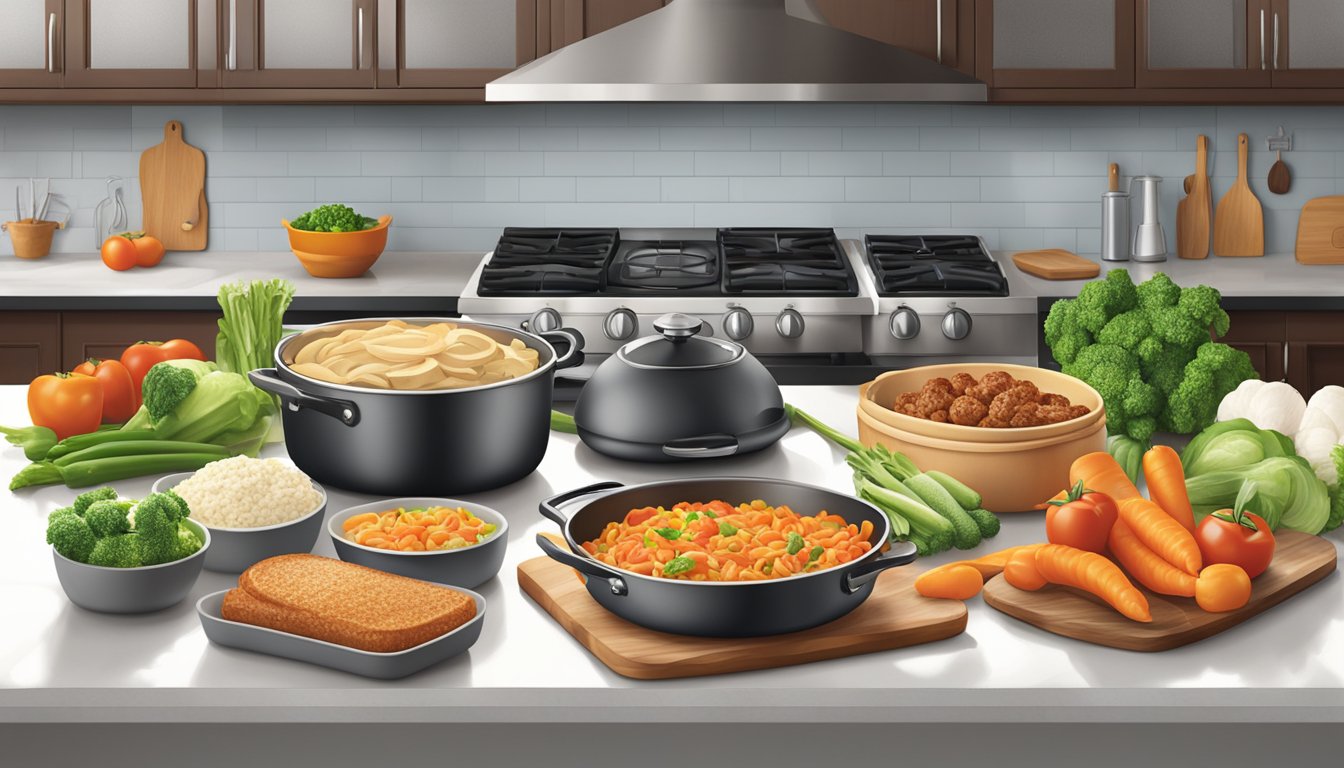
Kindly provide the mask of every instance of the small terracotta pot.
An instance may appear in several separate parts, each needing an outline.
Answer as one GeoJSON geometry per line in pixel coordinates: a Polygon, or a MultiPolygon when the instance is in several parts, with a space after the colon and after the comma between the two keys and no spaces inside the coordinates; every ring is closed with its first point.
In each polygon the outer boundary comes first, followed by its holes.
{"type": "Polygon", "coordinates": [[[281,220],[287,231],[292,251],[311,276],[322,278],[352,278],[361,276],[376,262],[386,246],[388,230],[393,217],[385,215],[378,219],[378,224],[372,228],[356,232],[316,232],[294,229],[287,220],[281,220]]]}
{"type": "Polygon", "coordinates": [[[24,259],[39,259],[48,255],[52,244],[54,231],[60,227],[59,222],[44,220],[38,221],[30,220],[5,222],[4,227],[11,237],[16,257],[24,259]]]}

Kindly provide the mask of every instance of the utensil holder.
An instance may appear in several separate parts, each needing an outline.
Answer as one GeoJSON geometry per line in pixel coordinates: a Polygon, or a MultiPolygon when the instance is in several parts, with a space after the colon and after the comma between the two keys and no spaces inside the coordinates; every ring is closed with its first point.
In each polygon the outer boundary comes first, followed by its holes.
{"type": "Polygon", "coordinates": [[[56,221],[27,219],[29,220],[4,222],[3,228],[9,233],[16,257],[23,259],[39,259],[47,256],[50,251],[55,230],[63,228],[63,224],[56,221]]]}

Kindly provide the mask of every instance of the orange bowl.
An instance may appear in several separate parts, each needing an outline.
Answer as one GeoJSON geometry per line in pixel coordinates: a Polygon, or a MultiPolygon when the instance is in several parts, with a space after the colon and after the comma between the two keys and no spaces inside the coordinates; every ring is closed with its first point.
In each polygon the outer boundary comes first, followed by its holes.
{"type": "Polygon", "coordinates": [[[378,224],[370,229],[354,232],[317,232],[294,229],[288,220],[281,220],[287,231],[292,251],[309,274],[319,278],[351,278],[363,275],[378,259],[386,246],[392,216],[385,215],[378,218],[378,224]]]}

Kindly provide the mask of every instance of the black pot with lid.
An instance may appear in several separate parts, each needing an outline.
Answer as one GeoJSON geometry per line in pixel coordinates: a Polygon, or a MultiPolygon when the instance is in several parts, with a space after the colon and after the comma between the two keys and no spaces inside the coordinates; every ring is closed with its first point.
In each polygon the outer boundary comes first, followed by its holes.
{"type": "Polygon", "coordinates": [[[599,366],[581,392],[574,412],[577,430],[584,443],[600,453],[627,460],[661,462],[729,456],[754,452],[776,443],[791,427],[778,385],[765,367],[742,346],[731,341],[699,335],[704,323],[697,318],[676,312],[658,318],[653,325],[659,334],[630,341],[599,366]]]}

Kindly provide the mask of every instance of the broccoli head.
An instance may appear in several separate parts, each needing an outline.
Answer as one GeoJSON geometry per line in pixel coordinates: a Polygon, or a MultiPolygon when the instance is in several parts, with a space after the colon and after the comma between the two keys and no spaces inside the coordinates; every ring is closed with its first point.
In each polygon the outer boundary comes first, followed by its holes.
{"type": "Polygon", "coordinates": [[[49,521],[46,533],[46,541],[53,546],[58,553],[70,560],[83,563],[87,561],[97,541],[96,537],[88,524],[82,517],[72,514],[53,515],[49,521]]]}
{"type": "Polygon", "coordinates": [[[1146,313],[1141,310],[1135,309],[1120,314],[1113,318],[1101,331],[1097,337],[1097,341],[1103,344],[1119,346],[1131,351],[1137,351],[1140,345],[1152,336],[1152,325],[1146,313]]]}
{"type": "Polygon", "coordinates": [[[1172,307],[1151,311],[1149,315],[1151,319],[1154,335],[1163,341],[1187,349],[1193,349],[1203,343],[1211,340],[1209,325],[1202,323],[1196,318],[1186,313],[1178,307],[1172,307]]]}
{"type": "Polygon", "coordinates": [[[1210,342],[1199,347],[1195,357],[1185,368],[1183,379],[1169,397],[1164,421],[1175,432],[1190,434],[1201,431],[1215,421],[1218,407],[1224,395],[1234,389],[1243,381],[1258,377],[1247,354],[1220,343],[1210,342]]]}
{"type": "Polygon", "coordinates": [[[318,207],[299,216],[290,224],[293,229],[322,232],[351,232],[369,229],[377,225],[378,221],[360,214],[347,206],[339,204],[331,204],[318,207]]]}
{"type": "Polygon", "coordinates": [[[1052,305],[1043,326],[1045,338],[1056,360],[1062,364],[1073,362],[1081,350],[1091,345],[1095,339],[1079,324],[1077,317],[1077,304],[1075,300],[1059,300],[1052,305]]]}
{"type": "Polygon", "coordinates": [[[1077,320],[1085,330],[1094,335],[1098,334],[1111,319],[1138,306],[1136,289],[1127,271],[1121,268],[1109,271],[1103,280],[1089,282],[1082,287],[1076,300],[1077,320]]]}
{"type": "Polygon", "coordinates": [[[131,533],[123,533],[116,535],[105,537],[98,540],[89,557],[88,564],[96,566],[118,568],[133,568],[142,566],[139,537],[131,533]]]}
{"type": "Polygon", "coordinates": [[[77,496],[74,501],[71,508],[76,515],[83,516],[88,508],[94,503],[101,500],[109,500],[114,501],[118,498],[117,493],[112,487],[104,487],[94,490],[85,492],[77,496]]]}
{"type": "Polygon", "coordinates": [[[142,560],[145,565],[154,565],[177,560],[181,546],[178,540],[179,522],[184,516],[185,506],[175,494],[156,493],[144,498],[134,509],[134,529],[140,538],[142,560]]]}
{"type": "Polygon", "coordinates": [[[1182,289],[1178,286],[1164,273],[1157,273],[1152,278],[1137,286],[1136,290],[1138,306],[1147,312],[1176,306],[1180,298],[1182,289]]]}
{"type": "Polygon", "coordinates": [[[100,500],[91,505],[85,513],[84,518],[95,535],[100,538],[114,536],[128,532],[131,526],[127,515],[133,506],[131,501],[120,501],[100,500]]]}
{"type": "Polygon", "coordinates": [[[144,406],[153,424],[157,424],[174,412],[178,407],[196,387],[199,379],[218,369],[213,363],[187,359],[165,361],[152,366],[144,377],[142,388],[144,406]]]}
{"type": "Polygon", "coordinates": [[[174,553],[174,560],[182,559],[190,556],[196,553],[202,547],[202,542],[197,536],[195,532],[183,524],[179,523],[176,540],[176,545],[174,553]]]}
{"type": "Polygon", "coordinates": [[[1221,308],[1221,294],[1215,289],[1205,284],[1182,289],[1178,303],[1178,310],[1192,318],[1204,328],[1211,328],[1217,338],[1226,335],[1230,327],[1230,319],[1226,311],[1221,308]]]}

